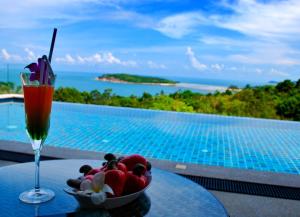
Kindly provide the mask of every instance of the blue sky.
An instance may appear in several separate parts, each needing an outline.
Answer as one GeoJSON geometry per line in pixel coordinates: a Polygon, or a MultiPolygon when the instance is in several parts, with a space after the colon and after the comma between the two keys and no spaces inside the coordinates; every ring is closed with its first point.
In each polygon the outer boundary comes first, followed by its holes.
{"type": "Polygon", "coordinates": [[[60,70],[109,73],[114,72],[169,76],[228,79],[258,81],[296,79],[300,78],[300,0],[294,0],[184,0],[50,0],[39,1],[35,0],[1,0],[0,16],[0,63],[25,64],[35,61],[39,56],[48,53],[53,27],[58,27],[57,43],[55,47],[53,65],[54,70],[60,70]]]}

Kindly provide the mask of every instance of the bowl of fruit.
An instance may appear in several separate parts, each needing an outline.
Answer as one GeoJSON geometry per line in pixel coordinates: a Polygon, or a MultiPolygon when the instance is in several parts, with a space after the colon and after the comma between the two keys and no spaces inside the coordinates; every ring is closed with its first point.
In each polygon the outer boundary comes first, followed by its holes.
{"type": "Polygon", "coordinates": [[[127,204],[138,198],[149,186],[152,180],[151,169],[151,164],[143,156],[135,154],[129,156],[116,158],[116,156],[110,153],[104,156],[105,162],[103,162],[101,167],[97,168],[93,168],[89,165],[84,165],[80,167],[79,172],[83,174],[75,179],[67,179],[67,185],[71,188],[65,188],[64,191],[69,194],[75,197],[75,198],[83,208],[101,208],[110,209],[122,206],[127,204]]]}

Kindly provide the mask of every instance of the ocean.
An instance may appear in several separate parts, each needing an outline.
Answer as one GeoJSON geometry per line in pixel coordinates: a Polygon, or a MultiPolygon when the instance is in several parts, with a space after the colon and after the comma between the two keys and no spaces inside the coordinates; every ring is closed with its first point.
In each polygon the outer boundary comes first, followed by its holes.
{"type": "MultiPolygon", "coordinates": [[[[156,85],[134,84],[118,83],[104,82],[95,80],[96,77],[101,75],[101,73],[73,72],[57,71],[57,72],[56,88],[61,87],[73,87],[81,91],[85,91],[98,90],[102,92],[106,89],[112,89],[114,94],[122,96],[128,96],[132,95],[141,96],[145,91],[153,95],[160,93],[162,91],[167,94],[175,92],[181,90],[190,90],[204,94],[215,91],[208,88],[193,88],[194,84],[190,87],[162,86],[156,85]]],[[[177,81],[181,83],[186,83],[204,85],[208,87],[211,86],[216,86],[227,87],[231,85],[235,85],[239,87],[243,87],[247,84],[254,85],[261,85],[264,83],[256,83],[244,81],[222,80],[217,79],[195,78],[171,77],[165,77],[165,78],[177,81]]],[[[9,68],[9,71],[3,64],[0,68],[0,81],[8,82],[7,81],[13,82],[17,85],[21,85],[20,79],[19,75],[21,70],[26,71],[19,68],[9,68]]]]}

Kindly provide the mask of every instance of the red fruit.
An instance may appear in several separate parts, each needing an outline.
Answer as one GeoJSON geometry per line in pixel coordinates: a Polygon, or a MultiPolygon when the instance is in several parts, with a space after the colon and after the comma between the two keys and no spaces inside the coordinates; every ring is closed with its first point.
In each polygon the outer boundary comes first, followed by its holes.
{"type": "Polygon", "coordinates": [[[94,175],[99,172],[100,172],[102,171],[98,168],[95,168],[91,170],[86,174],[89,175],[94,175]]]}
{"type": "Polygon", "coordinates": [[[124,193],[127,194],[134,193],[141,190],[148,184],[147,179],[143,174],[145,173],[146,169],[146,167],[142,164],[139,163],[134,166],[133,171],[129,171],[127,174],[127,179],[125,185],[124,193]]]}
{"type": "Polygon", "coordinates": [[[100,172],[101,171],[105,172],[107,169],[107,164],[106,164],[100,168],[100,172]]]}
{"type": "Polygon", "coordinates": [[[112,169],[114,170],[109,170],[105,172],[105,184],[109,185],[112,189],[114,192],[114,196],[116,196],[117,197],[122,195],[124,188],[126,180],[126,175],[123,171],[116,169],[112,169]]]}
{"type": "Polygon", "coordinates": [[[115,170],[117,169],[123,171],[126,175],[127,173],[127,168],[125,164],[115,161],[117,160],[113,160],[111,161],[106,165],[101,168],[102,169],[100,170],[105,172],[109,170],[115,170]]]}
{"type": "Polygon", "coordinates": [[[127,173],[127,168],[125,164],[123,163],[119,163],[121,162],[117,163],[117,167],[119,171],[120,170],[124,172],[126,175],[127,173]]]}
{"type": "Polygon", "coordinates": [[[127,173],[127,177],[124,190],[124,195],[129,194],[137,192],[141,190],[145,187],[147,183],[147,179],[144,175],[138,176],[132,173],[134,172],[130,171],[127,173]]]}
{"type": "Polygon", "coordinates": [[[120,162],[121,163],[125,164],[127,168],[128,171],[132,171],[136,164],[140,163],[141,164],[145,166],[145,167],[147,166],[147,162],[145,158],[143,156],[136,154],[132,155],[131,155],[123,158],[120,162]]]}
{"type": "Polygon", "coordinates": [[[93,180],[94,176],[95,175],[87,175],[86,174],[85,179],[87,179],[91,181],[93,180]]]}

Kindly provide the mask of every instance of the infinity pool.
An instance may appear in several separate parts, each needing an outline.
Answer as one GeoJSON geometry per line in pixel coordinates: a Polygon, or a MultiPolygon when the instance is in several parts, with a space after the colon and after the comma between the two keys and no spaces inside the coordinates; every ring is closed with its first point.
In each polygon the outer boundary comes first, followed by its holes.
{"type": "MultiPolygon", "coordinates": [[[[159,111],[102,106],[61,103],[56,102],[53,106],[50,132],[46,143],[52,146],[94,151],[109,152],[123,154],[138,153],[153,158],[180,162],[266,171],[300,174],[300,122],[280,121],[250,118],[228,117],[215,115],[195,114],[159,111]]],[[[29,142],[25,132],[24,109],[22,103],[6,103],[0,105],[0,140],[8,140],[29,142]]]]}

